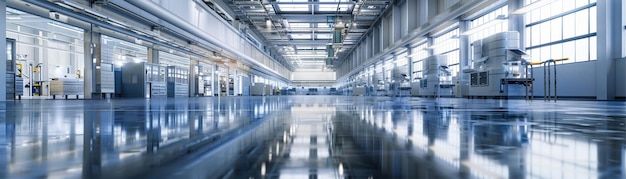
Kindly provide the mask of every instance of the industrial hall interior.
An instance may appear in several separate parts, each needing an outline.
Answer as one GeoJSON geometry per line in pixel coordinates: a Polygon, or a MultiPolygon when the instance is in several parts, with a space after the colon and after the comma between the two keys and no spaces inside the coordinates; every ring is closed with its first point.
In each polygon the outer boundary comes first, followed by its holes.
{"type": "Polygon", "coordinates": [[[338,178],[352,179],[411,178],[626,178],[626,1],[622,0],[0,0],[4,30],[0,32],[5,48],[6,65],[0,65],[0,179],[44,178],[243,178],[247,179],[338,178]]]}

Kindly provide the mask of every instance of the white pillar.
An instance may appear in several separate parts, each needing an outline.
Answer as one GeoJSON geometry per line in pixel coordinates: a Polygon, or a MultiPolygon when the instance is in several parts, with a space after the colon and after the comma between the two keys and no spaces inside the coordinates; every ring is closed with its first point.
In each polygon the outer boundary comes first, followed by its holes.
{"type": "MultiPolygon", "coordinates": [[[[622,15],[622,6],[624,2],[620,0],[597,0],[597,46],[592,48],[597,48],[596,77],[596,93],[597,100],[615,100],[615,65],[615,59],[622,57],[622,45],[623,32],[622,21],[624,17],[622,15]]],[[[617,79],[623,80],[623,76],[617,79]]]]}
{"type": "MultiPolygon", "coordinates": [[[[7,99],[6,96],[6,83],[7,85],[6,76],[7,69],[5,64],[7,64],[4,62],[0,64],[0,101],[4,101],[7,99]]],[[[4,30],[0,30],[0,36],[2,39],[6,39],[6,0],[0,0],[0,17],[1,21],[0,23],[4,30]]],[[[7,51],[5,50],[1,50],[0,57],[7,57],[7,51]]],[[[7,48],[6,47],[6,40],[1,40],[0,42],[0,46],[7,48]]],[[[6,109],[3,103],[1,109],[6,109]]],[[[0,148],[2,145],[2,143],[0,143],[0,148]]],[[[8,59],[4,58],[2,59],[6,60],[8,59]]]]}

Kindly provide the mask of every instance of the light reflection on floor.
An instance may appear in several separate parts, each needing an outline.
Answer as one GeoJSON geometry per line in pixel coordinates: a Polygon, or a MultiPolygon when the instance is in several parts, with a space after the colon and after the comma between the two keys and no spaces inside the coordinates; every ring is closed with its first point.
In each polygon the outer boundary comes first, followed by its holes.
{"type": "Polygon", "coordinates": [[[235,178],[625,178],[626,102],[572,101],[552,102],[515,100],[449,99],[324,96],[280,96],[276,97],[240,97],[172,99],[56,100],[29,100],[4,103],[6,110],[0,110],[0,154],[0,178],[77,178],[192,177],[209,178],[219,176],[229,176],[235,178]],[[215,156],[229,162],[201,161],[215,156]],[[211,164],[209,171],[202,165],[211,164]]]}

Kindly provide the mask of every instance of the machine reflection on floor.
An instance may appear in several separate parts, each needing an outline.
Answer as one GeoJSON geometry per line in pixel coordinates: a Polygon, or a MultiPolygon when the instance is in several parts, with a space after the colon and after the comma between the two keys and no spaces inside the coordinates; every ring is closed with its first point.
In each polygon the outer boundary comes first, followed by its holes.
{"type": "Polygon", "coordinates": [[[562,101],[557,103],[540,100],[511,100],[404,98],[349,96],[260,96],[250,97],[77,100],[29,100],[5,102],[6,110],[0,111],[0,128],[5,129],[0,136],[0,151],[8,155],[0,159],[0,178],[294,178],[576,178],[624,178],[624,147],[626,102],[562,101]]]}

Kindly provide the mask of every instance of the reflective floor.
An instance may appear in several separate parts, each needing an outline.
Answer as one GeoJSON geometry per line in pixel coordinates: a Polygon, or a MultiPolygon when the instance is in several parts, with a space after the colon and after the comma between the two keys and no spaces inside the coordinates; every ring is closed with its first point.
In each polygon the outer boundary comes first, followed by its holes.
{"type": "Polygon", "coordinates": [[[0,178],[626,178],[626,102],[586,101],[563,101],[555,102],[515,100],[454,99],[324,96],[275,96],[271,97],[240,97],[164,99],[62,100],[29,100],[0,103],[0,178]]]}

